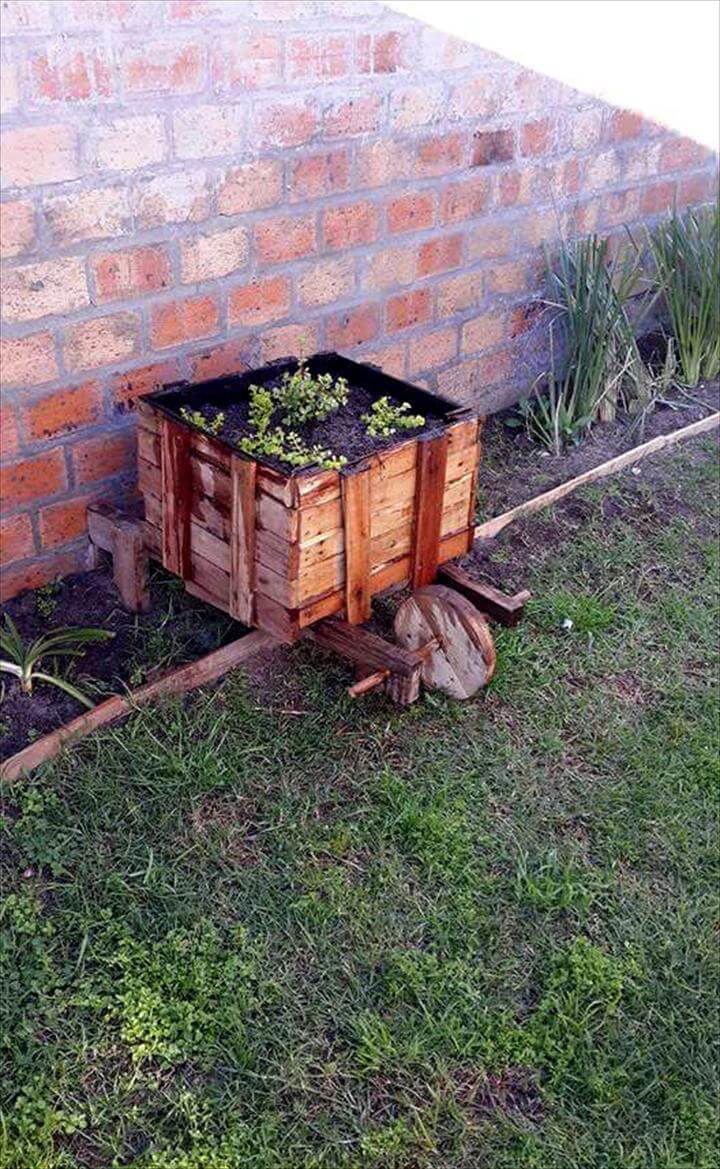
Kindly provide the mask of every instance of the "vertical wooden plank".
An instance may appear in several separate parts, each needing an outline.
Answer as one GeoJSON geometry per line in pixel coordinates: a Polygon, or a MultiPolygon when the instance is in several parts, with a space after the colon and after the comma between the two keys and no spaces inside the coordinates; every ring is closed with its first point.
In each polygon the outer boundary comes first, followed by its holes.
{"type": "Polygon", "coordinates": [[[164,417],[161,422],[161,464],[163,543],[163,564],[170,571],[185,579],[191,576],[190,541],[191,503],[192,491],[190,461],[190,430],[164,417]]]}
{"type": "Polygon", "coordinates": [[[447,432],[418,441],[418,454],[414,511],[413,557],[411,580],[414,589],[433,582],[439,562],[439,550],[443,508],[447,457],[447,432]]]}
{"type": "Polygon", "coordinates": [[[369,619],[371,612],[371,554],[370,531],[370,485],[372,466],[366,466],[361,470],[342,476],[342,492],[345,553],[345,596],[347,621],[351,624],[358,624],[369,619]]]}
{"type": "Polygon", "coordinates": [[[144,524],[134,521],[128,521],[120,519],[117,523],[112,542],[113,568],[114,580],[120,594],[123,605],[132,612],[144,612],[150,608],[150,595],[148,577],[148,554],[144,534],[144,524]]]}
{"type": "Polygon", "coordinates": [[[468,537],[467,550],[471,552],[474,542],[475,514],[476,498],[479,466],[482,452],[481,442],[484,417],[479,417],[477,421],[475,452],[475,461],[471,477],[471,483],[469,491],[468,510],[468,537]]]}
{"type": "Polygon", "coordinates": [[[247,625],[254,625],[256,494],[257,463],[233,454],[231,460],[231,517],[230,554],[231,563],[230,576],[230,615],[247,625]]]}

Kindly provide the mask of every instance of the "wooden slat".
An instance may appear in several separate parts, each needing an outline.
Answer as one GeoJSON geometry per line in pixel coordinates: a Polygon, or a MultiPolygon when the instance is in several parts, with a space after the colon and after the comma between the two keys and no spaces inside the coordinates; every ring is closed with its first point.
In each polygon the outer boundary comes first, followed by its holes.
{"type": "Polygon", "coordinates": [[[161,466],[163,513],[163,563],[166,569],[184,578],[189,576],[191,564],[190,531],[192,490],[190,472],[190,435],[187,429],[163,418],[161,425],[161,466]]]}
{"type": "Polygon", "coordinates": [[[448,564],[439,567],[438,580],[442,583],[450,586],[469,600],[480,610],[506,626],[514,626],[519,622],[523,615],[525,605],[532,595],[528,590],[523,590],[513,595],[508,595],[488,584],[476,581],[458,565],[448,564]]]}
{"type": "Polygon", "coordinates": [[[309,636],[324,648],[331,650],[354,662],[359,662],[371,669],[387,668],[402,676],[409,676],[415,673],[422,660],[417,653],[390,642],[367,630],[358,628],[352,623],[334,618],[319,621],[312,627],[309,636]]]}
{"type": "Polygon", "coordinates": [[[413,543],[414,550],[411,580],[414,589],[433,581],[439,562],[439,551],[442,521],[448,444],[447,434],[443,433],[419,443],[415,498],[415,513],[413,543]]]}
{"type": "Polygon", "coordinates": [[[254,618],[256,496],[256,479],[257,463],[233,455],[231,462],[232,500],[232,516],[230,546],[230,612],[233,617],[247,625],[252,625],[254,618]]]}
{"type": "Polygon", "coordinates": [[[371,584],[370,509],[372,468],[368,466],[359,472],[343,476],[342,489],[345,548],[345,595],[347,620],[352,625],[368,620],[371,614],[371,584]]]}

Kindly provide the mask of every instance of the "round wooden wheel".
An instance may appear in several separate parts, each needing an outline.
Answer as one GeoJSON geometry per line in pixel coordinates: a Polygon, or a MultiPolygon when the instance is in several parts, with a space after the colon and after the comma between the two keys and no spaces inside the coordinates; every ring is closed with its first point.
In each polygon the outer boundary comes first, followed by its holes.
{"type": "Polygon", "coordinates": [[[450,696],[463,699],[469,698],[490,681],[495,668],[495,647],[486,620],[470,601],[449,587],[442,585],[430,585],[417,590],[401,604],[395,616],[394,627],[397,640],[404,647],[418,651],[429,645],[422,668],[422,680],[430,689],[437,689],[450,696]]]}

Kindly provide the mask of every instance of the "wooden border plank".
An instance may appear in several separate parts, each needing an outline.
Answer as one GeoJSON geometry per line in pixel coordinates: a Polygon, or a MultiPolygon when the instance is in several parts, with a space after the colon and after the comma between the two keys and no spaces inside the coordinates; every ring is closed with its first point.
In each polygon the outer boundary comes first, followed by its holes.
{"type": "Polygon", "coordinates": [[[201,658],[171,671],[162,677],[131,692],[126,696],[117,695],[33,743],[4,761],[0,767],[0,779],[13,780],[28,774],[37,767],[53,758],[63,747],[79,740],[98,728],[130,713],[139,707],[163,695],[177,695],[215,681],[252,655],[278,644],[271,635],[263,631],[256,630],[201,658]]]}
{"type": "Polygon", "coordinates": [[[515,520],[551,505],[574,491],[581,486],[613,474],[639,461],[649,455],[681,441],[711,430],[720,426],[720,412],[716,412],[685,427],[656,437],[597,466],[531,499],[500,515],[477,525],[474,532],[474,539],[489,539],[494,537],[504,528],[515,520]]]}
{"type": "Polygon", "coordinates": [[[230,542],[230,615],[247,625],[254,623],[256,497],[257,463],[233,454],[231,461],[232,511],[230,542]]]}
{"type": "Polygon", "coordinates": [[[371,617],[371,532],[370,519],[371,479],[372,467],[368,466],[355,473],[342,476],[342,493],[345,552],[345,604],[347,620],[351,625],[360,624],[371,617]]]}
{"type": "Polygon", "coordinates": [[[192,504],[192,488],[190,462],[190,447],[191,433],[188,429],[164,417],[161,421],[161,469],[163,534],[162,547],[164,568],[185,579],[191,576],[191,555],[190,528],[192,504]]]}
{"type": "Polygon", "coordinates": [[[440,545],[444,503],[444,495],[448,445],[448,433],[444,432],[436,436],[418,440],[418,456],[416,476],[414,511],[413,560],[411,574],[412,587],[417,588],[429,583],[434,579],[440,559],[440,545]]]}

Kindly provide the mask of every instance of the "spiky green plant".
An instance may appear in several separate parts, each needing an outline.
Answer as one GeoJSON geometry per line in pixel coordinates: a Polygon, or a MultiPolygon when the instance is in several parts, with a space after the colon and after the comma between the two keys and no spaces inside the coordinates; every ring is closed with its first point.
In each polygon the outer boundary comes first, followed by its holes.
{"type": "Polygon", "coordinates": [[[64,657],[81,657],[85,652],[84,645],[112,638],[114,633],[96,628],[70,628],[58,630],[42,635],[26,645],[11,617],[6,613],[4,628],[0,629],[0,649],[6,657],[0,660],[0,670],[17,678],[24,694],[31,695],[35,681],[56,686],[87,707],[92,708],[93,704],[81,691],[56,672],[49,673],[40,669],[43,660],[64,657]]]}
{"type": "Polygon", "coordinates": [[[648,248],[652,261],[651,282],[662,299],[676,347],[676,354],[684,384],[692,388],[702,380],[716,378],[720,372],[720,201],[713,206],[673,214],[653,231],[647,233],[648,248]]]}

